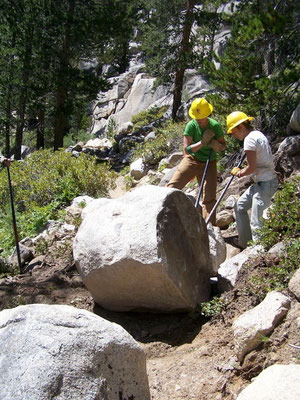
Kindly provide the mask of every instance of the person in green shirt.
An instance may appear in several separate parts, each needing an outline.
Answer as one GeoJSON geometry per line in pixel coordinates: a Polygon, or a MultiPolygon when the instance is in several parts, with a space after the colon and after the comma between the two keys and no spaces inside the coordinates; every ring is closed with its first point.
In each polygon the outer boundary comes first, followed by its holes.
{"type": "MultiPolygon", "coordinates": [[[[207,219],[216,202],[217,176],[217,170],[216,153],[225,150],[226,146],[223,129],[217,121],[209,117],[213,110],[213,106],[207,102],[204,98],[197,98],[193,101],[189,110],[189,114],[192,120],[187,123],[184,133],[184,156],[179,165],[177,170],[167,185],[167,187],[181,189],[191,180],[196,177],[200,186],[206,163],[211,152],[209,165],[208,166],[203,189],[202,215],[204,219],[207,219]]],[[[214,212],[210,220],[213,225],[216,225],[216,217],[214,212]]]]}

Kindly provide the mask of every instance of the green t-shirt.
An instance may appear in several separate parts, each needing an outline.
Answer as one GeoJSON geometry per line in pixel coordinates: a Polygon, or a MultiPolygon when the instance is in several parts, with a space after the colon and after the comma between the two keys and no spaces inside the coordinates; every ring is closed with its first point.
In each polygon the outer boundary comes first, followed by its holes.
{"type": "MultiPolygon", "coordinates": [[[[214,139],[218,139],[224,136],[224,134],[221,125],[215,120],[211,118],[208,118],[209,122],[207,126],[203,131],[196,120],[196,118],[188,122],[185,128],[184,135],[192,137],[192,144],[202,140],[203,135],[206,130],[211,130],[216,133],[214,139]]],[[[195,153],[192,153],[195,158],[202,162],[206,162],[208,158],[211,147],[208,145],[204,146],[195,153]]],[[[211,160],[216,160],[216,151],[212,149],[211,160]]]]}

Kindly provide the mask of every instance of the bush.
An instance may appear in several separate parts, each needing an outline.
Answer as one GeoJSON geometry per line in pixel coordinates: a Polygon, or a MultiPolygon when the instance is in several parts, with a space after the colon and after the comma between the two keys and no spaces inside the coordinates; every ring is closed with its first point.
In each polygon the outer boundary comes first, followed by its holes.
{"type": "Polygon", "coordinates": [[[183,141],[184,123],[178,123],[168,122],[162,126],[164,127],[157,129],[157,134],[155,138],[147,141],[138,145],[133,157],[136,159],[142,157],[145,162],[148,162],[150,159],[151,164],[158,163],[162,158],[166,157],[169,153],[178,148],[179,142],[182,146],[183,141]]]}
{"type": "Polygon", "coordinates": [[[284,183],[281,190],[277,191],[274,197],[274,201],[272,205],[268,210],[267,215],[267,219],[263,221],[262,227],[258,233],[260,242],[267,250],[275,244],[281,241],[289,241],[300,236],[300,205],[299,196],[300,192],[299,188],[300,182],[300,177],[296,177],[284,183]]]}
{"type": "MultiPolygon", "coordinates": [[[[63,151],[53,152],[49,150],[41,150],[34,153],[25,161],[13,163],[10,170],[17,224],[20,238],[37,234],[49,219],[55,219],[61,216],[60,210],[69,205],[74,198],[80,195],[89,195],[93,197],[106,197],[109,188],[113,187],[116,174],[110,171],[107,166],[97,164],[95,158],[82,154],[76,159],[71,154],[63,151]]],[[[0,175],[0,242],[6,253],[13,247],[14,243],[10,205],[9,189],[6,175],[3,171],[0,175]]]]}
{"type": "Polygon", "coordinates": [[[131,122],[134,124],[133,128],[133,132],[137,132],[138,130],[154,121],[159,120],[164,114],[167,111],[168,107],[164,106],[162,107],[154,107],[148,110],[144,111],[141,112],[135,115],[131,118],[131,122]]]}

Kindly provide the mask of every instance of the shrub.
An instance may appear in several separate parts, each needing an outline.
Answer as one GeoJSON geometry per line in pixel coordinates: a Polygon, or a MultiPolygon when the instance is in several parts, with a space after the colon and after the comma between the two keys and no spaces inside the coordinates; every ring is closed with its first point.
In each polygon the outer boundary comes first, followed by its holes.
{"type": "Polygon", "coordinates": [[[276,260],[265,260],[266,265],[257,272],[253,274],[249,282],[249,293],[258,297],[261,302],[267,293],[274,290],[281,290],[286,289],[291,278],[294,273],[298,268],[300,263],[300,239],[298,238],[286,243],[284,250],[276,260]]]}
{"type": "Polygon", "coordinates": [[[277,191],[274,197],[274,201],[272,205],[268,210],[267,215],[267,219],[263,221],[262,228],[258,231],[260,243],[268,249],[278,242],[285,240],[289,241],[300,236],[300,208],[299,193],[300,177],[295,177],[289,181],[285,182],[280,190],[277,191]]]}
{"type": "Polygon", "coordinates": [[[183,141],[184,123],[177,123],[169,122],[164,124],[162,128],[157,129],[157,134],[155,138],[147,141],[138,145],[133,157],[136,159],[142,157],[145,162],[148,162],[150,159],[151,164],[157,163],[175,149],[179,148],[178,147],[178,143],[182,145],[183,141]]]}
{"type": "Polygon", "coordinates": [[[138,130],[154,121],[159,120],[164,114],[167,110],[168,109],[167,105],[162,107],[155,107],[148,109],[150,110],[143,111],[135,115],[131,118],[131,122],[134,124],[133,128],[133,132],[137,132],[138,130]]]}
{"type": "MultiPolygon", "coordinates": [[[[48,150],[41,150],[34,153],[25,161],[12,163],[10,171],[18,230],[20,238],[37,234],[49,219],[55,219],[61,216],[61,210],[68,205],[76,197],[80,195],[89,195],[93,197],[106,197],[109,188],[114,186],[115,173],[110,171],[107,166],[97,164],[95,158],[82,154],[77,158],[66,152],[61,151],[55,152],[48,150]]],[[[10,204],[9,189],[6,175],[3,171],[0,175],[0,241],[7,254],[14,244],[10,204]]]]}

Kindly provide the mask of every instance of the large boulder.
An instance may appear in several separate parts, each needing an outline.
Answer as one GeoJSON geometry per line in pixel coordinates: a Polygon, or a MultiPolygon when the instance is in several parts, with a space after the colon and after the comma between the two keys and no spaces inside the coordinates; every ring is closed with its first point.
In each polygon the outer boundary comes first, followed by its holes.
{"type": "Polygon", "coordinates": [[[211,264],[207,231],[205,222],[188,197],[180,190],[148,185],[144,185],[116,199],[98,199],[88,205],[83,212],[83,221],[74,240],[73,249],[75,262],[83,280],[96,302],[104,308],[117,311],[140,310],[149,310],[166,312],[190,310],[202,302],[209,300],[211,264]]]}
{"type": "Polygon", "coordinates": [[[1,400],[47,399],[98,400],[141,399],[150,400],[149,386],[146,371],[146,360],[144,352],[140,346],[121,326],[107,321],[85,310],[81,310],[70,306],[34,304],[5,310],[0,313],[0,386],[1,400]]]}

